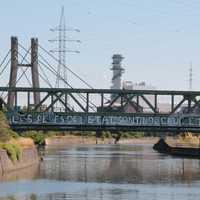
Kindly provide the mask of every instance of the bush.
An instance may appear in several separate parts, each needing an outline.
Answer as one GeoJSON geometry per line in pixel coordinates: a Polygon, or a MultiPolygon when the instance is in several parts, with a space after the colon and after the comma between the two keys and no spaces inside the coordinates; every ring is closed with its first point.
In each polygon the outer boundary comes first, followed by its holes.
{"type": "Polygon", "coordinates": [[[102,137],[105,138],[112,138],[112,136],[111,132],[107,131],[106,131],[102,133],[102,137]]]}
{"type": "Polygon", "coordinates": [[[5,150],[6,150],[7,153],[11,160],[14,162],[20,159],[21,153],[21,149],[18,145],[14,144],[4,143],[5,144],[1,143],[0,145],[0,149],[1,148],[5,150]]]}
{"type": "Polygon", "coordinates": [[[45,143],[45,138],[47,137],[44,132],[40,131],[27,131],[25,132],[24,132],[21,134],[23,137],[27,137],[32,138],[35,144],[40,145],[44,145],[45,143]]]}
{"type": "Polygon", "coordinates": [[[0,131],[0,141],[2,142],[6,142],[12,138],[16,138],[19,137],[17,133],[11,130],[10,126],[9,125],[8,121],[6,117],[2,111],[0,111],[0,128],[1,126],[0,131]]]}
{"type": "Polygon", "coordinates": [[[121,135],[122,138],[127,138],[125,139],[132,138],[132,135],[130,133],[126,132],[122,132],[121,135]]]}

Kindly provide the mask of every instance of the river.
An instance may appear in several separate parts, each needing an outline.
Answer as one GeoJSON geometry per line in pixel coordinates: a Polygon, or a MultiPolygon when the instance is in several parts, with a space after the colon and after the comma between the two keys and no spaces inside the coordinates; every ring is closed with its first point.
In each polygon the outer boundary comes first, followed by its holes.
{"type": "Polygon", "coordinates": [[[25,169],[19,172],[14,172],[1,178],[0,187],[0,200],[91,200],[124,200],[128,199],[141,200],[173,200],[177,199],[186,200],[195,200],[200,199],[200,160],[196,159],[189,159],[175,158],[170,156],[159,154],[152,149],[152,145],[146,144],[138,145],[104,145],[74,146],[59,148],[47,148],[41,152],[44,158],[40,165],[25,169]]]}

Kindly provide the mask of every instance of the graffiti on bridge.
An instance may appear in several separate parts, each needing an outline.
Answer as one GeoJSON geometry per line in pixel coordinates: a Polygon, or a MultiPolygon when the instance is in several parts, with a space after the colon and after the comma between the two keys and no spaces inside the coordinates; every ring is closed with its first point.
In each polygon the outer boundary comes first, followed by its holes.
{"type": "Polygon", "coordinates": [[[9,120],[11,124],[24,125],[64,125],[68,126],[72,125],[83,126],[133,126],[141,127],[146,126],[153,126],[157,127],[159,126],[172,127],[170,126],[179,127],[185,126],[196,127],[200,127],[200,116],[192,115],[171,115],[167,116],[145,115],[147,116],[141,115],[134,115],[121,116],[119,115],[115,116],[111,115],[89,114],[79,115],[61,114],[53,113],[47,112],[49,113],[33,113],[25,114],[13,113],[8,115],[9,120]]]}

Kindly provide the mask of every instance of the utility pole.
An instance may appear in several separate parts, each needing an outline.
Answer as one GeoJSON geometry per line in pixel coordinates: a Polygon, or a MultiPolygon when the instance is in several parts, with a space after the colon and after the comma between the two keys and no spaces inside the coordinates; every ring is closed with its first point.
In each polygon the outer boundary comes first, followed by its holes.
{"type": "Polygon", "coordinates": [[[67,38],[66,32],[70,31],[79,32],[81,31],[78,29],[70,28],[66,28],[66,22],[64,10],[64,6],[62,6],[60,19],[59,24],[58,26],[52,29],[49,30],[58,34],[56,38],[54,39],[49,40],[49,42],[57,42],[58,46],[56,49],[50,50],[50,52],[54,53],[58,53],[58,59],[57,74],[55,86],[56,88],[65,87],[63,88],[68,88],[68,78],[66,64],[66,54],[67,52],[76,53],[80,53],[79,51],[75,50],[70,50],[66,48],[66,43],[69,42],[75,42],[79,43],[82,41],[78,40],[75,40],[67,38]],[[64,79],[65,81],[62,86],[61,84],[63,81],[61,80],[64,79]]]}

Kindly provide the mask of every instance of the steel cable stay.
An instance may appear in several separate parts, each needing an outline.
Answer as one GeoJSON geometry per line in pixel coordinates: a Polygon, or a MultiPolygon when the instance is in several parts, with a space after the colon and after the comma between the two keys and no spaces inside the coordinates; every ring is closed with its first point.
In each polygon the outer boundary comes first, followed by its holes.
{"type": "Polygon", "coordinates": [[[6,55],[3,59],[1,63],[0,62],[0,67],[3,65],[9,55],[11,51],[12,50],[9,50],[6,55]]]}
{"type": "MultiPolygon", "coordinates": [[[[52,73],[56,76],[57,76],[57,72],[54,70],[56,69],[54,69],[50,66],[48,66],[42,62],[40,61],[38,62],[41,64],[46,68],[52,73]]],[[[97,108],[95,104],[90,101],[88,102],[94,106],[93,108],[90,104],[89,106],[93,111],[97,111],[94,109],[97,108]]],[[[78,94],[78,95],[86,104],[86,97],[81,94],[78,94]]],[[[69,87],[69,88],[73,89],[73,88],[70,84],[66,82],[66,83],[69,87]]],[[[66,81],[62,78],[64,77],[59,76],[61,79],[62,80],[65,82],[66,81]]]]}
{"type": "MultiPolygon", "coordinates": [[[[54,73],[54,75],[59,76],[63,82],[67,84],[69,87],[73,89],[73,88],[70,84],[65,81],[63,77],[61,77],[58,73],[50,64],[43,56],[39,54],[39,58],[40,56],[44,62],[51,68],[53,69],[54,73]]],[[[62,64],[63,66],[73,74],[80,80],[86,84],[89,88],[93,89],[94,88],[90,85],[79,76],[75,73],[69,68],[62,64]]],[[[40,49],[41,49],[50,56],[57,62],[59,62],[57,58],[51,54],[49,52],[39,45],[40,49]]],[[[90,100],[90,102],[97,110],[97,106],[93,103],[90,100]]],[[[84,103],[86,99],[83,95],[79,94],[79,96],[81,95],[82,97],[81,97],[83,101],[83,97],[85,100],[84,101],[84,103]]],[[[22,48],[25,50],[26,50],[24,46],[23,48],[23,45],[19,44],[21,47],[22,48]]],[[[92,108],[91,105],[90,108],[92,108]]],[[[94,109],[93,110],[94,112],[94,109]]]]}
{"type": "MultiPolygon", "coordinates": [[[[18,78],[16,81],[16,84],[19,82],[24,75],[28,69],[27,67],[24,71],[23,69],[23,72],[18,78]]],[[[27,51],[28,53],[27,49],[25,55],[20,54],[20,56],[22,56],[21,62],[22,64],[25,60],[27,62],[26,58],[28,55],[27,51]]],[[[4,100],[7,98],[8,94],[4,97],[4,100]]],[[[4,92],[2,92],[0,96],[2,97],[2,96],[4,92]]],[[[9,87],[9,83],[8,82],[7,87],[9,87]]]]}
{"type": "MultiPolygon", "coordinates": [[[[18,79],[17,78],[16,84],[20,81],[23,76],[25,75],[28,82],[29,82],[30,86],[32,86],[32,85],[26,74],[27,70],[29,69],[27,67],[24,71],[22,68],[22,73],[18,79]]],[[[48,84],[50,84],[49,86],[51,86],[51,84],[40,74],[39,75],[39,76],[42,80],[48,84]]],[[[27,62],[26,58],[24,56],[23,59],[24,60],[27,62]]],[[[4,97],[4,100],[7,98],[8,94],[4,97]]],[[[21,53],[20,56],[22,56],[21,53]]],[[[2,93],[1,97],[3,95],[2,93]]],[[[7,85],[8,87],[8,84],[7,85]]]]}
{"type": "MultiPolygon", "coordinates": [[[[17,78],[16,84],[20,81],[18,80],[22,80],[21,79],[24,74],[27,70],[26,68],[25,72],[24,71],[18,79],[17,78]]],[[[28,54],[25,54],[22,58],[21,62],[22,64],[24,60],[28,54]]],[[[11,59],[7,62],[7,66],[9,64],[11,59]]],[[[8,95],[7,95],[4,97],[4,101],[6,99],[8,95]]],[[[0,96],[2,97],[4,93],[3,91],[0,96]]],[[[9,83],[7,83],[6,87],[9,87],[9,83]]],[[[10,52],[11,52],[11,51],[10,50],[10,52]]]]}
{"type": "MultiPolygon", "coordinates": [[[[51,88],[53,88],[53,87],[48,78],[43,69],[41,65],[37,65],[39,66],[39,68],[43,74],[45,76],[47,85],[51,88]]],[[[72,110],[73,109],[71,105],[68,103],[67,102],[67,107],[68,107],[72,110]]],[[[60,98],[64,101],[62,98],[62,97],[60,98]]],[[[41,76],[41,74],[38,75],[41,76]]],[[[43,78],[43,80],[44,80],[44,79],[43,78]]],[[[64,98],[64,97],[63,96],[63,98],[64,98]]]]}
{"type": "MultiPolygon", "coordinates": [[[[76,77],[88,87],[91,89],[95,89],[93,87],[82,78],[76,73],[74,72],[68,67],[62,63],[61,64],[61,65],[74,75],[76,77]]],[[[40,45],[39,46],[41,50],[42,50],[47,54],[58,63],[59,63],[59,60],[53,55],[40,45]]]]}
{"type": "MultiPolygon", "coordinates": [[[[26,49],[27,48],[25,48],[21,45],[19,43],[19,46],[27,53],[23,56],[25,57],[22,57],[22,59],[21,63],[23,64],[24,60],[25,61],[28,63],[27,59],[25,58],[29,55],[27,54],[31,54],[30,53],[31,48],[30,47],[27,51],[26,49]]],[[[46,80],[39,72],[39,76],[50,86],[51,85],[45,73],[46,80]]],[[[22,77],[26,72],[28,70],[28,66],[25,71],[24,69],[24,74],[23,72],[22,77]]],[[[32,86],[31,82],[29,81],[31,86],[32,86]]],[[[42,68],[41,69],[42,71],[42,68]]]]}
{"type": "Polygon", "coordinates": [[[10,59],[9,59],[6,64],[3,68],[0,73],[0,77],[1,76],[9,64],[10,63],[10,59]]]}
{"type": "MultiPolygon", "coordinates": [[[[52,86],[47,76],[44,71],[40,65],[38,65],[42,72],[44,76],[43,77],[40,73],[38,74],[41,79],[46,83],[48,84],[46,85],[50,85],[48,86],[52,88],[52,86]]],[[[30,54],[29,51],[26,50],[25,47],[24,48],[21,44],[20,46],[21,48],[26,51],[26,53],[25,57],[29,54],[30,54]]],[[[23,73],[21,77],[25,74],[28,68],[26,68],[26,69],[23,73]]],[[[67,106],[71,109],[73,108],[68,104],[67,106]]],[[[26,59],[26,58],[24,58],[27,63],[28,61],[26,59]]]]}
{"type": "MultiPolygon", "coordinates": [[[[24,75],[26,79],[30,86],[31,88],[32,86],[31,82],[27,76],[26,72],[27,72],[27,70],[25,71],[21,66],[20,68],[24,75]]],[[[25,58],[27,56],[23,57],[23,55],[22,54],[18,52],[18,54],[23,58],[21,59],[25,58]]],[[[27,60],[25,59],[24,59],[25,61],[27,60]]],[[[25,68],[27,69],[29,68],[25,68]]],[[[23,65],[23,62],[22,63],[23,65]]]]}
{"type": "Polygon", "coordinates": [[[53,87],[48,78],[43,69],[40,65],[39,66],[38,64],[39,68],[46,79],[47,83],[49,86],[50,87],[52,88],[53,87]]]}
{"type": "Polygon", "coordinates": [[[3,59],[1,63],[0,64],[0,68],[2,66],[9,55],[11,51],[12,50],[9,50],[6,55],[3,59]]]}
{"type": "MultiPolygon", "coordinates": [[[[39,54],[39,57],[46,63],[40,62],[42,61],[38,59],[38,62],[42,65],[44,66],[56,76],[60,76],[58,77],[62,79],[61,80],[67,84],[72,90],[74,88],[68,83],[64,80],[64,78],[57,74],[57,72],[50,64],[43,56],[39,54]]],[[[93,105],[95,108],[94,108],[90,105],[89,104],[89,108],[91,108],[94,112],[96,108],[97,109],[97,107],[93,102],[89,101],[89,103],[93,105]]],[[[78,94],[81,99],[86,103],[86,97],[80,94],[78,94]]],[[[25,47],[19,43],[19,46],[26,51],[27,51],[25,47]]],[[[52,55],[53,56],[55,61],[59,61],[56,58],[52,55]]],[[[49,53],[48,51],[44,49],[43,51],[46,51],[44,52],[49,53]]],[[[74,74],[75,74],[71,69],[69,70],[74,74]]],[[[84,80],[80,78],[80,80],[82,80],[86,83],[84,80]]],[[[76,77],[79,77],[77,74],[76,77]]],[[[49,55],[51,55],[50,53],[49,55]]],[[[89,84],[88,85],[89,87],[89,84]]],[[[90,87],[91,89],[91,86],[90,87]]]]}
{"type": "MultiPolygon", "coordinates": [[[[30,49],[32,48],[29,48],[29,50],[26,50],[23,46],[19,44],[19,45],[26,53],[22,59],[21,64],[22,62],[22,65],[25,60],[28,64],[28,60],[25,58],[29,55],[27,54],[30,54],[30,49]]],[[[49,86],[50,83],[48,79],[48,81],[40,74],[39,75],[49,86]]],[[[28,66],[24,71],[20,78],[25,74],[28,69],[28,66]]],[[[31,82],[30,85],[32,86],[31,82]]]]}
{"type": "MultiPolygon", "coordinates": [[[[48,79],[47,81],[40,73],[38,74],[42,79],[42,80],[50,86],[52,85],[50,83],[48,79]]],[[[27,67],[24,71],[23,69],[23,73],[18,80],[19,81],[22,77],[24,75],[28,78],[26,75],[27,70],[29,69],[27,67]]],[[[23,56],[24,61],[28,62],[26,58],[26,57],[28,54],[24,57],[23,56]]],[[[32,82],[31,84],[30,80],[26,80],[29,81],[31,88],[32,86],[32,82]]],[[[40,64],[39,67],[41,68],[40,64]]],[[[20,56],[22,56],[21,53],[20,56]]],[[[23,62],[22,61],[22,63],[23,63],[23,62]]]]}
{"type": "MultiPolygon", "coordinates": [[[[2,65],[3,67],[3,65],[6,61],[11,51],[12,50],[9,50],[6,55],[2,61],[0,65],[0,67],[0,69],[2,65]]],[[[7,67],[10,62],[11,59],[9,59],[3,68],[0,73],[0,77],[1,76],[7,67]]]]}
{"type": "MultiPolygon", "coordinates": [[[[77,78],[82,82],[88,87],[91,89],[94,89],[91,85],[82,78],[76,73],[74,72],[68,67],[62,63],[60,64],[70,72],[77,78]]],[[[59,62],[59,60],[53,55],[40,45],[39,44],[40,49],[41,49],[48,55],[52,58],[55,60],[53,61],[59,62]]],[[[106,100],[106,101],[110,101],[108,98],[104,97],[102,98],[106,100]]]]}

